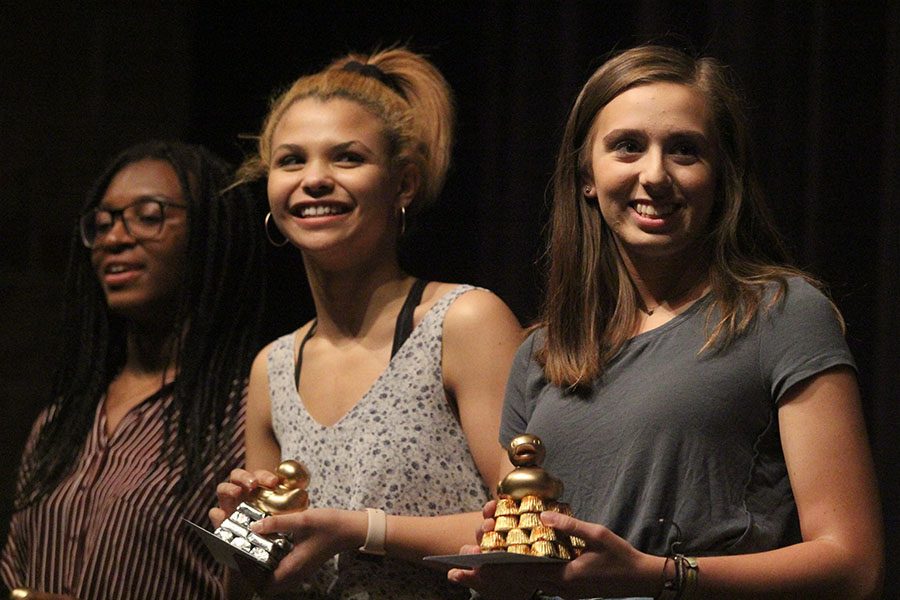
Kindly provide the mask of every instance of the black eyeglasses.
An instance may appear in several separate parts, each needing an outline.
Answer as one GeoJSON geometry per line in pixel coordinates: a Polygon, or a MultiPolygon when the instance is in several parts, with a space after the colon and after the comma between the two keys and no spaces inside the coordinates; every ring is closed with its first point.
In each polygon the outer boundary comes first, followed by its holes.
{"type": "Polygon", "coordinates": [[[187,209],[185,205],[173,203],[159,198],[143,198],[130,205],[118,210],[95,208],[82,215],[79,220],[80,232],[83,244],[89,248],[93,248],[98,240],[107,235],[114,226],[117,218],[121,218],[124,228],[130,236],[139,241],[149,240],[158,238],[162,232],[166,218],[166,208],[187,209]]]}

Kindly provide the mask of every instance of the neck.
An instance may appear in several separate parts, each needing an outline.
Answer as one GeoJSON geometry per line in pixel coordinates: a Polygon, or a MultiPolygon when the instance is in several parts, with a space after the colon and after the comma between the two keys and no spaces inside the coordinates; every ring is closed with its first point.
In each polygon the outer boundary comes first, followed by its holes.
{"type": "Polygon", "coordinates": [[[363,336],[385,312],[386,307],[404,296],[408,288],[409,276],[402,271],[395,260],[374,265],[366,263],[338,271],[321,269],[308,260],[304,261],[316,310],[317,322],[316,335],[327,338],[356,337],[363,336]]]}
{"type": "Polygon", "coordinates": [[[673,257],[654,257],[647,259],[635,260],[622,252],[626,267],[638,293],[638,309],[647,315],[652,315],[658,308],[663,307],[671,311],[676,311],[681,307],[692,302],[701,296],[709,285],[709,263],[705,251],[695,248],[673,257]]]}
{"type": "Polygon", "coordinates": [[[123,370],[135,373],[164,376],[167,372],[174,373],[175,369],[175,360],[173,353],[177,335],[168,327],[157,324],[148,324],[136,322],[131,322],[128,326],[126,344],[126,361],[123,370]]]}

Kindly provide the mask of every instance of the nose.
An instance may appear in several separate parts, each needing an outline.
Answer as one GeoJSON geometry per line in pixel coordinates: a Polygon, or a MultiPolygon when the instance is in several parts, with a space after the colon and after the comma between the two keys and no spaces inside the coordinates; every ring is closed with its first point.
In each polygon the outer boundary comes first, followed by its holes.
{"type": "Polygon", "coordinates": [[[330,167],[325,161],[319,160],[315,160],[308,163],[305,170],[302,185],[304,192],[313,197],[320,197],[331,192],[334,185],[330,167]]]}
{"type": "Polygon", "coordinates": [[[112,215],[112,223],[109,230],[102,234],[98,233],[95,240],[95,246],[101,245],[113,247],[137,243],[135,239],[129,230],[126,224],[124,214],[121,213],[112,215]]]}
{"type": "Polygon", "coordinates": [[[641,160],[641,169],[639,179],[641,186],[653,197],[665,196],[671,190],[672,179],[662,151],[655,149],[647,152],[641,160]]]}

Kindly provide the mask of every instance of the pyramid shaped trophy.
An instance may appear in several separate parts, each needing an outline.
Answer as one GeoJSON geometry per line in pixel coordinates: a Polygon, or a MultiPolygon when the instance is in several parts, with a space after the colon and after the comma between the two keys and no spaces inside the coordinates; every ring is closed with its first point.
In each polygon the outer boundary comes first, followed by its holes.
{"type": "Polygon", "coordinates": [[[309,473],[305,466],[294,460],[286,460],[280,464],[275,472],[281,481],[273,488],[260,487],[254,490],[249,498],[244,502],[211,533],[192,523],[195,529],[201,536],[207,547],[218,561],[233,568],[239,568],[236,557],[240,556],[267,570],[274,570],[278,563],[292,548],[291,540],[284,534],[257,535],[250,530],[250,525],[268,516],[302,511],[308,507],[308,495],[306,489],[309,482],[309,473]]]}
{"type": "Polygon", "coordinates": [[[508,552],[517,554],[570,560],[580,555],[585,546],[585,541],[578,537],[558,534],[553,528],[543,525],[540,520],[540,512],[553,511],[571,515],[570,506],[558,501],[563,492],[563,483],[541,467],[545,456],[545,449],[539,437],[529,434],[524,434],[512,439],[507,450],[511,462],[515,468],[498,483],[498,498],[494,514],[495,525],[493,531],[484,533],[480,546],[483,552],[508,552]]]}

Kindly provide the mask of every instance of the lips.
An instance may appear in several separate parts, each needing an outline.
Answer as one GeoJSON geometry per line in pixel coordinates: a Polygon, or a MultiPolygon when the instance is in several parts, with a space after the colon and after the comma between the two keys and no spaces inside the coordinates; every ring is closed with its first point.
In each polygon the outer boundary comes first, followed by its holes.
{"type": "Polygon", "coordinates": [[[144,267],[138,263],[115,261],[111,261],[102,265],[100,273],[103,281],[108,287],[115,287],[124,285],[139,277],[144,267]]]}

